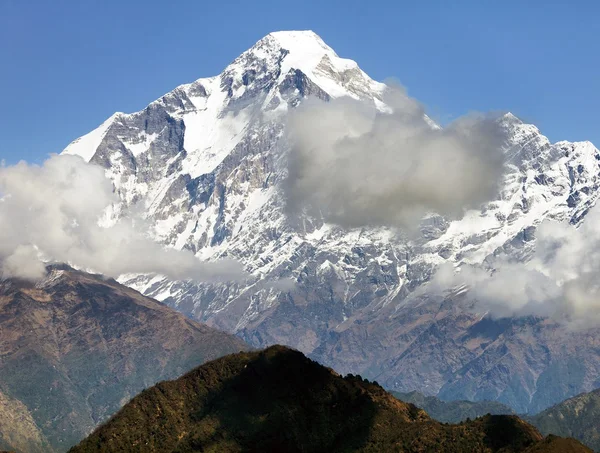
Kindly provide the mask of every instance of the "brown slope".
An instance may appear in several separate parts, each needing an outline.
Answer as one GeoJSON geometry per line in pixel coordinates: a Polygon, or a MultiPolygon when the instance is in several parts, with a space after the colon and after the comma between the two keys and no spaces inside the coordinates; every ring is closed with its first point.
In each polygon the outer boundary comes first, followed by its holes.
{"type": "Polygon", "coordinates": [[[470,422],[457,425],[445,425],[433,420],[420,408],[397,400],[378,385],[353,376],[343,377],[307,358],[300,352],[280,346],[274,346],[262,351],[233,354],[201,366],[175,381],[164,382],[144,391],[78,446],[72,449],[70,453],[151,452],[356,452],[521,452],[541,442],[543,438],[535,428],[515,416],[486,416],[470,422]]]}
{"type": "MultiPolygon", "coordinates": [[[[248,348],[241,340],[190,320],[162,304],[122,285],[113,280],[63,267],[55,266],[49,269],[48,277],[36,285],[14,280],[0,282],[0,391],[23,404],[52,447],[46,451],[64,451],[87,435],[94,427],[116,411],[138,392],[160,380],[176,377],[193,367],[222,355],[248,348]]],[[[19,450],[18,443],[11,448],[19,450]]]]}
{"type": "Polygon", "coordinates": [[[524,453],[593,453],[593,450],[585,446],[578,441],[572,438],[564,438],[550,435],[543,440],[543,441],[536,444],[527,449],[524,453]]]}
{"type": "Polygon", "coordinates": [[[27,408],[23,403],[0,392],[0,449],[13,449],[30,453],[43,453],[48,451],[49,443],[35,422],[31,414],[27,408]]]}

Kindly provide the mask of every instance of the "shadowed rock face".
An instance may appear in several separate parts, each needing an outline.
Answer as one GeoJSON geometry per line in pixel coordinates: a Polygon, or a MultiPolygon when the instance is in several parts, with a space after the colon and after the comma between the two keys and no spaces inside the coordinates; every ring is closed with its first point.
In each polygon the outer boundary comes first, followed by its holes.
{"type": "Polygon", "coordinates": [[[44,280],[35,284],[9,279],[0,282],[0,426],[0,447],[26,452],[45,451],[65,451],[117,410],[139,391],[161,380],[177,377],[192,367],[230,352],[242,350],[247,347],[241,340],[190,320],[164,305],[112,280],[74,270],[65,266],[51,266],[44,280]]]}
{"type": "Polygon", "coordinates": [[[500,255],[526,261],[535,249],[537,225],[546,218],[580,224],[597,199],[600,182],[600,152],[590,143],[551,142],[536,128],[509,114],[498,119],[507,136],[505,173],[500,197],[456,222],[435,214],[424,220],[416,237],[406,237],[384,228],[342,229],[300,212],[287,212],[282,184],[287,174],[285,127],[288,113],[306,98],[332,99],[347,96],[379,104],[384,101],[383,86],[369,78],[354,62],[340,58],[313,33],[270,34],[236,59],[218,76],[182,85],[135,114],[117,114],[99,130],[98,140],[74,142],[65,152],[84,155],[105,168],[122,200],[116,213],[144,212],[155,240],[177,248],[188,248],[204,259],[235,257],[255,276],[246,283],[202,284],[136,277],[124,282],[194,318],[236,334],[257,347],[280,343],[290,345],[337,369],[375,378],[388,388],[406,392],[414,390],[448,399],[495,400],[511,406],[518,413],[536,412],[583,391],[600,387],[600,331],[571,332],[547,320],[534,318],[493,321],[472,310],[471,302],[461,293],[439,297],[427,296],[427,284],[439,264],[464,262],[488,266],[489,258],[500,255]],[[255,284],[260,279],[273,283],[293,281],[294,285],[255,284]]]}
{"type": "MultiPolygon", "coordinates": [[[[515,416],[488,416],[460,425],[443,425],[429,418],[427,414],[413,405],[399,401],[375,383],[370,383],[357,376],[342,377],[333,371],[310,360],[299,352],[278,345],[263,351],[230,355],[202,366],[174,381],[161,383],[137,396],[106,424],[98,429],[71,452],[124,452],[135,451],[158,452],[174,451],[265,452],[384,452],[393,451],[416,452],[426,451],[447,452],[524,452],[540,443],[544,438],[532,427],[515,416]]],[[[580,445],[575,441],[567,439],[565,452],[572,451],[580,445]]]]}

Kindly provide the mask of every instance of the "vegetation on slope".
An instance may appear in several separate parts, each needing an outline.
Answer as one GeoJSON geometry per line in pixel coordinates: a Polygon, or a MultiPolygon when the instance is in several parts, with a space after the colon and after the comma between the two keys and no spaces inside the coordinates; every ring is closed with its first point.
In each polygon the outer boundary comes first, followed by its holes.
{"type": "Polygon", "coordinates": [[[33,441],[44,452],[65,451],[78,442],[140,391],[164,379],[173,379],[194,367],[225,354],[246,349],[246,345],[237,338],[190,320],[164,305],[110,279],[77,271],[65,266],[53,266],[47,279],[35,285],[12,279],[0,281],[0,391],[6,398],[0,402],[0,416],[17,417],[22,421],[18,424],[0,422],[0,447],[27,453],[35,452],[33,441]]]}
{"type": "MultiPolygon", "coordinates": [[[[354,376],[343,377],[307,358],[299,352],[280,346],[274,346],[263,351],[240,353],[227,356],[199,367],[175,381],[164,382],[144,391],[78,446],[71,449],[71,453],[112,452],[309,452],[524,452],[540,443],[543,438],[535,428],[514,416],[486,416],[470,422],[456,425],[446,425],[433,420],[422,410],[413,405],[399,401],[376,384],[354,376]]],[[[574,440],[566,440],[567,445],[578,445],[574,440]]]]}
{"type": "Polygon", "coordinates": [[[49,451],[50,447],[48,442],[27,408],[23,403],[0,392],[0,450],[14,450],[30,453],[45,453],[49,451]]]}
{"type": "Polygon", "coordinates": [[[600,452],[600,389],[591,392],[582,394],[566,400],[532,417],[528,417],[528,421],[533,424],[544,434],[554,434],[559,436],[572,437],[577,439],[597,452],[600,452]]]}

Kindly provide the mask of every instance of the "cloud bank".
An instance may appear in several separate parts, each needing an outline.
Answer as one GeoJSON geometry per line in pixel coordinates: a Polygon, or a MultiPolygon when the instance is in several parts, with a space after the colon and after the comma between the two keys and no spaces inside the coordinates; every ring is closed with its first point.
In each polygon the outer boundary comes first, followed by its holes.
{"type": "MultiPolygon", "coordinates": [[[[416,229],[424,215],[434,212],[451,219],[458,218],[468,209],[477,209],[481,204],[496,198],[503,174],[506,131],[495,116],[487,115],[469,115],[458,119],[442,129],[432,124],[425,115],[423,107],[398,87],[387,91],[385,102],[391,111],[382,113],[371,103],[342,98],[330,102],[306,101],[291,114],[288,131],[291,148],[285,189],[289,213],[306,212],[346,228],[370,226],[391,226],[410,231],[416,229]]],[[[565,321],[571,326],[583,328],[600,323],[600,207],[592,210],[581,227],[548,220],[538,225],[536,251],[529,262],[515,262],[500,256],[490,263],[492,272],[479,267],[464,265],[457,271],[452,264],[442,266],[424,291],[435,292],[462,285],[469,286],[469,296],[475,303],[475,309],[495,317],[536,315],[565,321]]]]}
{"type": "Polygon", "coordinates": [[[85,162],[80,157],[63,155],[50,157],[42,166],[30,165],[24,162],[11,166],[0,166],[0,271],[3,276],[36,279],[44,276],[45,266],[41,260],[64,262],[113,277],[126,273],[150,273],[161,274],[173,279],[191,279],[201,281],[217,281],[238,279],[243,277],[241,265],[233,260],[214,262],[201,262],[190,251],[180,251],[166,248],[147,238],[136,229],[133,221],[122,221],[106,228],[99,226],[99,222],[105,217],[107,208],[118,199],[102,168],[85,162]]]}
{"type": "Polygon", "coordinates": [[[600,207],[594,207],[588,214],[581,226],[577,228],[567,222],[543,221],[536,230],[536,251],[529,262],[516,262],[500,258],[491,264],[494,269],[491,273],[476,267],[464,266],[456,273],[451,265],[440,267],[432,282],[432,287],[440,289],[460,285],[470,286],[469,294],[476,301],[476,310],[486,312],[495,317],[503,317],[532,315],[548,317],[567,322],[571,326],[584,328],[596,325],[600,322],[600,239],[600,207]]]}
{"type": "Polygon", "coordinates": [[[385,101],[392,111],[381,113],[370,103],[341,98],[329,102],[307,101],[291,114],[288,126],[289,138],[292,145],[285,187],[288,211],[293,212],[306,211],[344,227],[381,226],[395,226],[413,229],[426,213],[433,212],[452,218],[460,217],[465,210],[495,198],[503,170],[503,157],[504,131],[493,117],[484,115],[469,115],[456,120],[443,129],[435,127],[425,115],[423,107],[399,88],[388,90],[385,101]]]}

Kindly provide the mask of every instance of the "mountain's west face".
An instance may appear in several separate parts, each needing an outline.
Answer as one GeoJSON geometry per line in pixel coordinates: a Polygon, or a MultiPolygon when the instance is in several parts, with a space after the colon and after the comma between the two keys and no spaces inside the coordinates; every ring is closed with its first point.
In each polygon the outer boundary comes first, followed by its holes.
{"type": "Polygon", "coordinates": [[[498,120],[508,134],[506,172],[500,197],[455,222],[435,215],[423,221],[420,238],[403,238],[385,228],[344,229],[298,213],[286,214],[281,183],[286,175],[284,129],[288,112],[308,96],[326,100],[346,96],[371,102],[383,110],[384,85],[371,80],[354,62],[340,58],[313,32],[279,32],[268,35],[230,64],[221,75],[178,87],[136,114],[116,114],[93,132],[72,143],[64,152],[79,155],[105,167],[123,201],[115,209],[116,216],[143,211],[152,225],[152,236],[173,247],[193,250],[200,258],[210,260],[225,256],[238,258],[254,276],[249,282],[232,284],[197,284],[140,276],[123,277],[124,282],[194,317],[233,332],[257,346],[285,342],[344,372],[361,373],[400,391],[416,390],[445,398],[498,400],[521,412],[540,410],[579,392],[600,386],[599,332],[571,332],[547,320],[530,318],[494,321],[466,309],[461,292],[442,298],[414,292],[428,281],[438,265],[445,262],[482,264],[490,256],[501,254],[524,260],[533,252],[536,226],[546,217],[578,224],[598,198],[600,152],[589,142],[552,144],[534,127],[509,114],[498,120]],[[271,282],[286,279],[280,285],[258,284],[261,278],[271,282]]]}
{"type": "Polygon", "coordinates": [[[225,354],[246,349],[246,345],[237,338],[192,321],[164,305],[114,281],[68,268],[53,266],[45,279],[35,285],[11,279],[0,281],[0,447],[21,452],[41,452],[64,451],[77,442],[140,391],[160,380],[176,377],[197,365],[225,354]]]}
{"type": "MultiPolygon", "coordinates": [[[[260,452],[420,452],[425,451],[448,452],[528,452],[542,443],[542,436],[531,426],[514,416],[488,416],[460,425],[444,425],[429,418],[425,412],[412,405],[397,400],[378,385],[353,376],[344,377],[308,359],[299,352],[278,346],[262,351],[230,355],[199,367],[175,381],[161,383],[143,392],[131,401],[115,417],[70,451],[74,453],[95,452],[128,452],[133,451],[156,452],[179,451],[260,452]]],[[[548,439],[545,449],[533,451],[590,452],[574,439],[548,439]],[[553,449],[558,442],[564,442],[562,450],[553,449]]]]}

